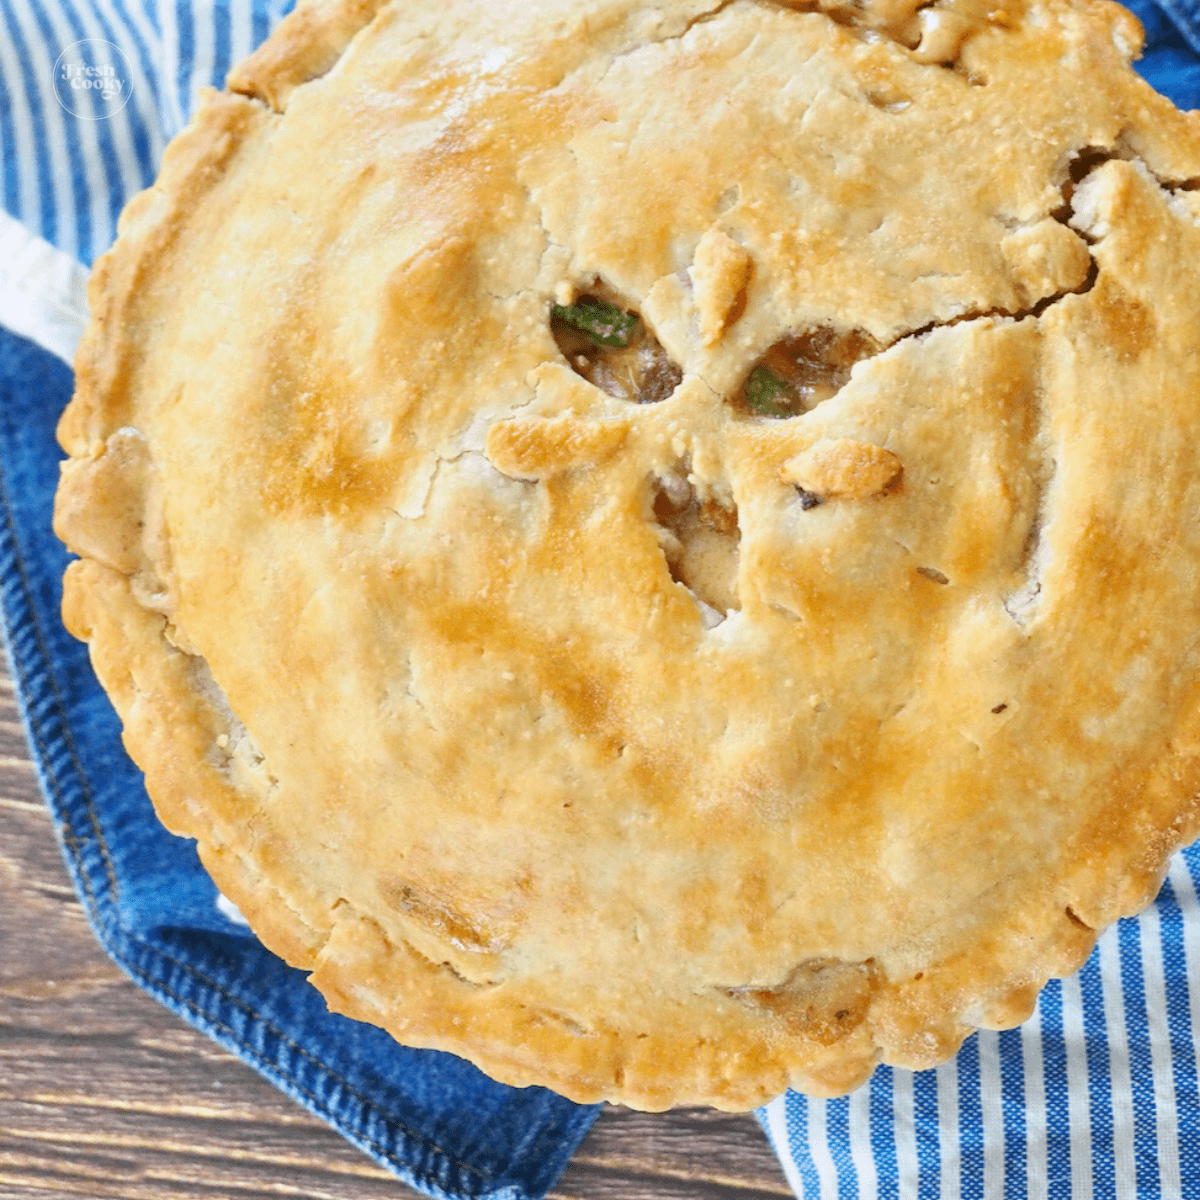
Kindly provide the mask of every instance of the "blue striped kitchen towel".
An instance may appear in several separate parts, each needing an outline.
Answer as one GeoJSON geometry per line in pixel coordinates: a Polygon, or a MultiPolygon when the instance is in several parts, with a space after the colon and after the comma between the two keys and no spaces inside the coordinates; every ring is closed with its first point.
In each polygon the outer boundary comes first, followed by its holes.
{"type": "MultiPolygon", "coordinates": [[[[504,1089],[450,1056],[401,1049],[378,1031],[330,1015],[301,977],[265,953],[214,891],[189,844],[161,832],[82,647],[64,633],[56,613],[65,554],[48,530],[56,466],[53,425],[71,390],[70,357],[85,319],[84,267],[111,242],[123,202],[153,179],[164,145],[186,122],[198,85],[220,84],[227,70],[267,35],[289,5],[279,0],[0,0],[0,594],[5,636],[39,777],[61,833],[66,861],[101,942],[126,971],[160,1000],[231,1049],[409,1183],[432,1196],[532,1200],[548,1191],[595,1114],[539,1089],[504,1089]]],[[[1080,975],[1048,986],[1034,1018],[1019,1030],[973,1037],[954,1062],[924,1074],[881,1068],[868,1086],[847,1099],[823,1102],[788,1093],[758,1113],[797,1195],[806,1199],[1043,1198],[1200,1197],[1200,1098],[1196,1072],[1200,1001],[1189,993],[1189,977],[1200,980],[1200,846],[1176,856],[1159,900],[1146,914],[1110,929],[1080,975]]],[[[1200,0],[1133,0],[1149,35],[1142,73],[1183,107],[1200,107],[1200,0]]]]}

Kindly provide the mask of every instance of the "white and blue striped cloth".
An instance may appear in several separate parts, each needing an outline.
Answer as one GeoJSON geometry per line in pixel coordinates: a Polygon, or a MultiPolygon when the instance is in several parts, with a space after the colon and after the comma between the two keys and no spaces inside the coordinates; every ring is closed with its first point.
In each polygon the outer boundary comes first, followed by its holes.
{"type": "Polygon", "coordinates": [[[292,0],[201,0],[186,4],[157,0],[0,0],[0,139],[4,209],[44,239],[87,265],[114,240],[117,218],[126,200],[154,180],[165,144],[186,124],[199,86],[222,86],[227,71],[262,41],[292,5],[292,0]],[[84,40],[114,45],[131,67],[131,99],[120,111],[103,119],[81,119],[64,109],[55,92],[56,62],[69,47],[84,40]]]}
{"type": "MultiPolygon", "coordinates": [[[[1200,847],[1176,856],[1160,899],[1146,914],[1110,929],[1080,975],[1047,987],[1034,1018],[1018,1031],[979,1034],[947,1066],[920,1074],[881,1068],[868,1086],[849,1098],[825,1102],[788,1093],[758,1113],[796,1194],[806,1200],[998,1200],[1010,1197],[1086,1200],[1200,1197],[1200,1107],[1196,1055],[1200,1040],[1200,847]]],[[[0,323],[67,359],[84,320],[82,268],[110,244],[124,201],[153,180],[165,144],[184,125],[199,85],[221,85],[228,69],[262,40],[290,6],[290,0],[0,0],[0,184],[6,218],[0,213],[0,323]],[[107,43],[114,62],[124,63],[125,104],[111,113],[85,95],[71,112],[56,92],[60,59],[77,42],[107,43]]],[[[1189,106],[1200,100],[1200,24],[1196,0],[1160,0],[1169,16],[1146,0],[1134,0],[1150,35],[1146,73],[1155,84],[1189,106]]]]}

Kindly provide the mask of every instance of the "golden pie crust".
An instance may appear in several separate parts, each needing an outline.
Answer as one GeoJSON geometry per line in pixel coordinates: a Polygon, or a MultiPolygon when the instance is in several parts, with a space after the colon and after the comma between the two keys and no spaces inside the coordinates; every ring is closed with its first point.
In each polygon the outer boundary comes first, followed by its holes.
{"type": "Polygon", "coordinates": [[[267,945],[311,974],[331,1006],[417,1045],[463,1054],[499,1080],[653,1109],[686,1102],[746,1109],[791,1086],[821,1096],[854,1089],[880,1061],[920,1069],[946,1060],[971,1031],[1021,1022],[1047,978],[1076,970],[1105,926],[1151,900],[1170,854],[1200,831],[1200,169],[1200,114],[1179,112],[1134,75],[1138,23],[1114,4],[1052,0],[870,0],[858,7],[751,0],[542,0],[484,5],[475,0],[333,1],[301,8],[201,106],[96,267],[74,398],[59,429],[66,452],[55,524],[72,551],[63,611],[91,652],[164,823],[197,841],[205,865],[267,945]],[[590,293],[635,313],[675,390],[646,404],[591,383],[552,315],[590,293]],[[796,416],[755,409],[752,372],[775,353],[818,364],[796,416]]]}

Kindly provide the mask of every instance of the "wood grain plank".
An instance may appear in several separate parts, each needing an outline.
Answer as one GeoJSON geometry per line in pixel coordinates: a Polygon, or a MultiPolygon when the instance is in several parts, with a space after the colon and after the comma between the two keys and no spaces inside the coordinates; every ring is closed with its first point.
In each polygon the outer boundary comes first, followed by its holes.
{"type": "Polygon", "coordinates": [[[680,1109],[666,1115],[640,1113],[614,1106],[607,1106],[593,1138],[586,1139],[577,1152],[573,1165],[617,1171],[656,1171],[665,1178],[745,1189],[772,1195],[790,1195],[774,1155],[756,1123],[748,1115],[723,1113],[703,1108],[680,1109]]]}
{"type": "Polygon", "coordinates": [[[341,1171],[321,1155],[290,1153],[241,1157],[231,1152],[207,1153],[164,1138],[137,1138],[77,1133],[75,1137],[58,1140],[15,1136],[7,1130],[0,1131],[13,1145],[11,1165],[5,1161],[11,1154],[0,1148],[0,1179],[6,1171],[12,1177],[68,1184],[85,1181],[102,1194],[132,1197],[174,1195],[223,1196],[231,1193],[240,1196],[297,1195],[322,1200],[339,1200],[349,1195],[369,1200],[394,1200],[402,1186],[390,1173],[373,1166],[365,1156],[358,1156],[365,1167],[346,1163],[341,1171]]]}
{"type": "MultiPolygon", "coordinates": [[[[10,678],[0,669],[0,1034],[0,1200],[49,1200],[53,1197],[86,1197],[90,1200],[262,1200],[290,1195],[323,1200],[400,1200],[416,1194],[256,1074],[250,1067],[172,1015],[134,986],[100,950],[71,888],[23,741],[10,678]]],[[[551,1195],[554,1200],[763,1200],[790,1194],[765,1138],[752,1118],[691,1109],[656,1115],[607,1107],[551,1195]]]]}

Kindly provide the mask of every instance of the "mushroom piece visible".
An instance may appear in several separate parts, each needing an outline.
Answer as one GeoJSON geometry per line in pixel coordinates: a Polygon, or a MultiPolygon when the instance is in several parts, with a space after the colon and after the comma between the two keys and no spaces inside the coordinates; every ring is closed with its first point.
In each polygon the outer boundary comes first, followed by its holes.
{"type": "Polygon", "coordinates": [[[748,375],[736,400],[738,407],[751,414],[775,418],[799,416],[836,395],[847,382],[855,362],[878,353],[880,346],[870,335],[860,330],[841,331],[831,328],[820,328],[802,335],[785,338],[770,349],[748,375]]]}
{"type": "Polygon", "coordinates": [[[740,606],[737,585],[740,533],[736,506],[722,504],[713,499],[701,499],[687,479],[675,476],[657,482],[652,508],[663,553],[672,578],[691,592],[699,604],[706,623],[711,627],[740,606]]]}
{"type": "Polygon", "coordinates": [[[569,305],[551,305],[551,332],[561,352],[576,373],[615,398],[635,403],[656,403],[668,398],[682,380],[682,373],[637,313],[620,307],[598,296],[586,294],[569,305]]]}

